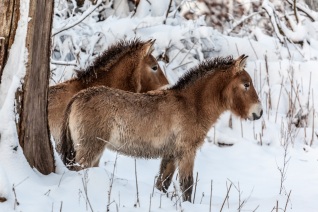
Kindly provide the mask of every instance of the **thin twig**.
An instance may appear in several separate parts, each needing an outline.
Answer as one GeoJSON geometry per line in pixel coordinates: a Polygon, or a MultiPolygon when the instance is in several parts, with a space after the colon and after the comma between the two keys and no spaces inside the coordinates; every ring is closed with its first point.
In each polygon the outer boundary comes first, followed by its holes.
{"type": "Polygon", "coordinates": [[[175,70],[180,67],[184,66],[193,62],[194,61],[190,61],[188,62],[187,62],[183,64],[177,66],[172,69],[173,70],[175,70]]]}
{"type": "MultiPolygon", "coordinates": [[[[229,197],[225,200],[227,200],[226,203],[227,201],[227,206],[229,210],[229,197]]],[[[229,182],[226,182],[226,187],[228,187],[227,183],[229,182]]],[[[232,183],[232,185],[233,185],[233,184],[232,183]]]]}
{"type": "Polygon", "coordinates": [[[313,110],[313,114],[312,129],[312,136],[310,144],[310,146],[312,146],[314,139],[315,129],[314,131],[315,127],[314,129],[315,124],[314,126],[315,119],[315,115],[314,100],[314,90],[312,90],[312,100],[313,104],[312,102],[313,107],[312,105],[313,110]]]}
{"type": "Polygon", "coordinates": [[[255,55],[258,61],[258,56],[249,38],[248,39],[248,40],[250,44],[255,55]]]}
{"type": "Polygon", "coordinates": [[[150,193],[150,201],[149,208],[149,212],[151,212],[151,205],[152,195],[150,193]]]}
{"type": "Polygon", "coordinates": [[[194,42],[191,48],[190,48],[184,57],[179,64],[183,64],[182,63],[188,55],[193,48],[194,48],[195,44],[194,42]]]}
{"type": "Polygon", "coordinates": [[[241,192],[239,181],[237,186],[229,179],[228,179],[229,183],[230,181],[231,183],[238,192],[239,194],[239,206],[237,210],[240,212],[240,210],[241,212],[244,205],[250,198],[253,192],[254,188],[251,191],[249,196],[242,201],[241,196],[241,194],[244,192],[241,192]]]}
{"type": "Polygon", "coordinates": [[[70,61],[59,61],[51,59],[50,63],[55,65],[70,66],[77,66],[78,64],[77,65],[76,60],[70,61]]]}
{"type": "Polygon", "coordinates": [[[163,195],[161,193],[160,197],[160,201],[159,208],[161,208],[162,198],[163,195]]]}
{"type": "Polygon", "coordinates": [[[282,90],[283,85],[284,77],[282,78],[281,87],[280,89],[278,101],[276,109],[275,122],[276,124],[277,118],[278,109],[279,105],[281,96],[282,90]]]}
{"type": "MultiPolygon", "coordinates": [[[[269,106],[268,110],[271,110],[272,109],[271,94],[271,88],[269,80],[269,72],[268,59],[266,54],[265,56],[265,64],[267,76],[266,77],[267,84],[269,89],[268,94],[269,95],[268,98],[268,102],[269,106]]],[[[268,113],[269,115],[269,112],[268,113]]]]}
{"type": "Polygon", "coordinates": [[[296,18],[297,25],[299,23],[298,10],[297,12],[296,0],[294,0],[294,5],[293,5],[295,20],[296,18]]]}
{"type": "Polygon", "coordinates": [[[288,203],[290,198],[291,193],[291,189],[288,195],[287,200],[285,205],[284,212],[286,212],[288,203]]]}
{"type": "Polygon", "coordinates": [[[97,139],[111,145],[113,147],[118,151],[128,143],[128,141],[123,144],[122,146],[118,147],[113,144],[110,142],[98,137],[95,138],[97,139]]]}
{"type": "Polygon", "coordinates": [[[234,24],[234,25],[231,29],[227,30],[228,31],[224,33],[228,35],[234,30],[234,29],[240,25],[243,25],[243,21],[244,22],[249,19],[258,14],[262,13],[262,11],[258,12],[255,12],[247,16],[245,16],[234,24]]]}
{"type": "Polygon", "coordinates": [[[169,5],[166,12],[165,19],[163,22],[163,24],[166,24],[166,20],[167,20],[170,9],[171,8],[172,0],[170,0],[169,5]]]}
{"type": "Polygon", "coordinates": [[[220,212],[222,211],[225,203],[228,198],[230,190],[232,186],[232,182],[227,190],[227,193],[225,198],[222,204],[222,206],[220,210],[220,212]]]}
{"type": "Polygon", "coordinates": [[[204,196],[204,192],[202,192],[201,201],[200,199],[200,204],[202,204],[202,201],[204,196]]]}
{"type": "Polygon", "coordinates": [[[17,184],[15,185],[15,189],[16,188],[28,179],[30,177],[27,177],[25,178],[17,184]]]}
{"type": "Polygon", "coordinates": [[[110,179],[110,184],[108,194],[108,198],[107,211],[111,211],[109,209],[110,204],[111,204],[110,200],[111,198],[112,188],[114,180],[114,174],[117,163],[118,156],[118,152],[116,152],[116,156],[113,168],[112,177],[110,179]]]}
{"type": "Polygon", "coordinates": [[[242,120],[240,120],[241,128],[241,135],[242,139],[244,136],[243,131],[243,127],[242,120]]]}
{"type": "Polygon", "coordinates": [[[85,177],[84,176],[85,180],[82,178],[82,182],[84,190],[85,196],[86,196],[86,200],[88,204],[89,205],[92,212],[93,212],[93,210],[92,206],[88,197],[88,191],[87,187],[88,189],[87,182],[87,178],[85,177]]]}
{"type": "Polygon", "coordinates": [[[209,212],[211,212],[212,208],[212,198],[213,184],[213,180],[211,180],[211,184],[210,197],[209,208],[209,212]]]}
{"type": "Polygon", "coordinates": [[[154,178],[154,180],[152,192],[152,198],[154,194],[155,183],[157,178],[157,177],[156,175],[154,178]]]}
{"type": "Polygon", "coordinates": [[[140,206],[139,195],[138,186],[137,171],[136,163],[136,159],[134,160],[135,164],[135,172],[136,186],[136,192],[137,196],[136,199],[137,197],[136,202],[136,207],[138,205],[139,208],[140,206]]]}
{"type": "Polygon", "coordinates": [[[290,159],[290,156],[287,160],[288,150],[288,146],[289,142],[288,141],[288,137],[291,137],[291,133],[289,132],[287,136],[288,136],[285,141],[284,146],[284,155],[282,168],[277,166],[277,168],[279,171],[281,176],[280,181],[280,190],[279,194],[281,194],[284,187],[284,185],[283,185],[286,179],[286,175],[288,166],[287,166],[290,159]]]}
{"type": "Polygon", "coordinates": [[[193,203],[195,203],[195,199],[197,186],[198,178],[198,171],[196,174],[195,186],[194,191],[193,203]]]}
{"type": "Polygon", "coordinates": [[[278,212],[278,199],[276,202],[276,212],[278,212]]]}
{"type": "MultiPolygon", "coordinates": [[[[184,193],[190,189],[192,187],[193,187],[194,184],[193,184],[190,186],[182,192],[183,193],[179,196],[174,205],[176,205],[179,200],[180,200],[184,193]]],[[[199,180],[198,179],[198,181],[199,181],[199,180]]]]}
{"type": "Polygon", "coordinates": [[[258,209],[260,205],[259,205],[252,211],[254,212],[258,209]]]}
{"type": "Polygon", "coordinates": [[[65,171],[64,171],[59,181],[58,188],[60,186],[62,179],[65,173],[65,171]]]}
{"type": "Polygon", "coordinates": [[[180,49],[179,49],[178,53],[173,57],[167,66],[168,67],[176,58],[180,53],[183,49],[184,51],[184,48],[180,49]]]}
{"type": "Polygon", "coordinates": [[[60,210],[60,212],[62,212],[63,205],[63,201],[61,201],[60,210]]]}
{"type": "Polygon", "coordinates": [[[14,206],[14,211],[19,204],[19,202],[18,202],[16,193],[15,188],[15,186],[14,183],[12,189],[15,197],[14,206]]]}
{"type": "Polygon", "coordinates": [[[312,72],[310,72],[309,84],[308,93],[307,109],[309,112],[309,106],[310,96],[311,84],[312,76],[312,72]]]}

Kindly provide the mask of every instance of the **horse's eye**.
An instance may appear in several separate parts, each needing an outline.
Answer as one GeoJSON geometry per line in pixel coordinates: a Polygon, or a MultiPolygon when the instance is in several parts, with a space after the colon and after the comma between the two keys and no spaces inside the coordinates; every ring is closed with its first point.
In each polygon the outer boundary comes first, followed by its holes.
{"type": "Polygon", "coordinates": [[[157,71],[158,69],[158,65],[156,65],[152,67],[153,72],[154,71],[157,71]]]}
{"type": "Polygon", "coordinates": [[[244,86],[245,90],[248,90],[250,86],[250,85],[249,81],[248,83],[244,83],[244,86]]]}

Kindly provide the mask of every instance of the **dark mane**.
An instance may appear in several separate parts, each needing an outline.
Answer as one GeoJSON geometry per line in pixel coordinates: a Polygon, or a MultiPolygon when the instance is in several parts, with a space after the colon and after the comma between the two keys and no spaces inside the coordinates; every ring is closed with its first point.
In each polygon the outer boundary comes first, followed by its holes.
{"type": "Polygon", "coordinates": [[[113,65],[117,63],[117,61],[123,57],[125,55],[136,51],[140,49],[146,42],[142,41],[138,38],[134,38],[136,39],[128,40],[121,40],[112,45],[106,50],[98,56],[90,66],[83,70],[83,69],[77,71],[77,79],[78,79],[86,83],[90,82],[94,79],[98,78],[98,76],[110,70],[113,65]]]}
{"type": "Polygon", "coordinates": [[[213,73],[218,70],[224,71],[234,65],[235,61],[232,56],[227,56],[229,57],[219,57],[212,59],[208,59],[200,63],[200,64],[186,72],[170,89],[180,90],[184,88],[188,85],[197,80],[204,77],[209,74],[213,73]]]}

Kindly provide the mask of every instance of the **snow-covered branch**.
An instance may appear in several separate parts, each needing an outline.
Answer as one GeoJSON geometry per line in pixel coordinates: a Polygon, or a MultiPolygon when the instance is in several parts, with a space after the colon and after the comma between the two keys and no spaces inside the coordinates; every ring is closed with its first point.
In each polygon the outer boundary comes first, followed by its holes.
{"type": "MultiPolygon", "coordinates": [[[[54,36],[58,34],[75,26],[82,22],[85,19],[92,13],[101,5],[102,1],[103,0],[98,0],[96,4],[97,5],[95,5],[91,7],[83,13],[81,17],[73,20],[71,20],[71,23],[59,29],[54,30],[53,28],[52,32],[52,36],[54,36]]],[[[109,3],[109,8],[111,4],[112,3],[109,3]]]]}
{"type": "MultiPolygon", "coordinates": [[[[318,13],[317,13],[313,11],[298,3],[296,3],[296,7],[294,8],[296,8],[300,11],[301,11],[307,15],[311,20],[311,21],[315,22],[313,21],[318,21],[318,13]]],[[[294,6],[294,2],[290,0],[286,0],[290,5],[294,6]]]]}
{"type": "Polygon", "coordinates": [[[51,64],[57,65],[70,66],[77,66],[77,62],[75,60],[73,61],[59,61],[51,59],[51,64]]]}
{"type": "Polygon", "coordinates": [[[280,26],[280,23],[275,13],[274,5],[270,2],[268,0],[264,0],[262,6],[263,9],[265,10],[269,17],[273,28],[275,33],[277,37],[280,41],[282,44],[284,41],[284,35],[281,34],[282,30],[280,26]]]}
{"type": "Polygon", "coordinates": [[[235,28],[242,24],[247,20],[255,16],[256,15],[257,15],[262,12],[255,12],[247,16],[244,16],[238,21],[233,25],[233,27],[227,30],[226,30],[225,34],[229,35],[235,28]]]}
{"type": "Polygon", "coordinates": [[[285,13],[283,17],[288,22],[287,24],[282,20],[278,17],[278,13],[277,9],[276,11],[273,4],[267,0],[264,0],[262,6],[263,9],[265,10],[269,17],[271,23],[273,27],[275,33],[277,37],[280,41],[282,43],[284,43],[284,38],[293,43],[298,43],[302,44],[304,41],[308,40],[308,33],[310,30],[308,29],[308,25],[304,24],[304,16],[299,16],[297,11],[298,5],[296,9],[291,0],[286,0],[293,6],[294,14],[293,12],[294,18],[285,11],[285,13]]]}

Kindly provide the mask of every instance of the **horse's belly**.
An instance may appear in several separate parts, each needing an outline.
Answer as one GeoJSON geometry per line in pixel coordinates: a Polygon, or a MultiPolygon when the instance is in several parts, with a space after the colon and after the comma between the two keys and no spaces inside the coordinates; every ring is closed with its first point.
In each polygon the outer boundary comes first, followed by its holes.
{"type": "Polygon", "coordinates": [[[124,155],[133,157],[140,158],[153,159],[162,157],[162,153],[163,153],[160,149],[148,148],[146,148],[138,146],[131,146],[127,147],[124,147],[120,149],[113,148],[111,147],[107,147],[110,149],[124,155]]]}
{"type": "Polygon", "coordinates": [[[145,158],[157,158],[162,157],[169,154],[170,156],[175,150],[175,143],[176,137],[172,130],[168,130],[164,128],[159,128],[162,130],[156,130],[152,127],[148,128],[144,127],[142,128],[147,130],[141,130],[141,126],[137,128],[133,128],[126,126],[126,122],[121,122],[118,126],[113,128],[110,135],[110,142],[106,148],[119,152],[122,154],[134,157],[145,158]]]}
{"type": "Polygon", "coordinates": [[[148,138],[147,136],[143,137],[139,136],[138,137],[132,136],[126,135],[128,136],[123,136],[123,134],[112,134],[110,141],[106,148],[119,152],[122,154],[129,156],[143,158],[158,158],[168,154],[175,148],[174,142],[175,141],[166,136],[148,138]]]}

